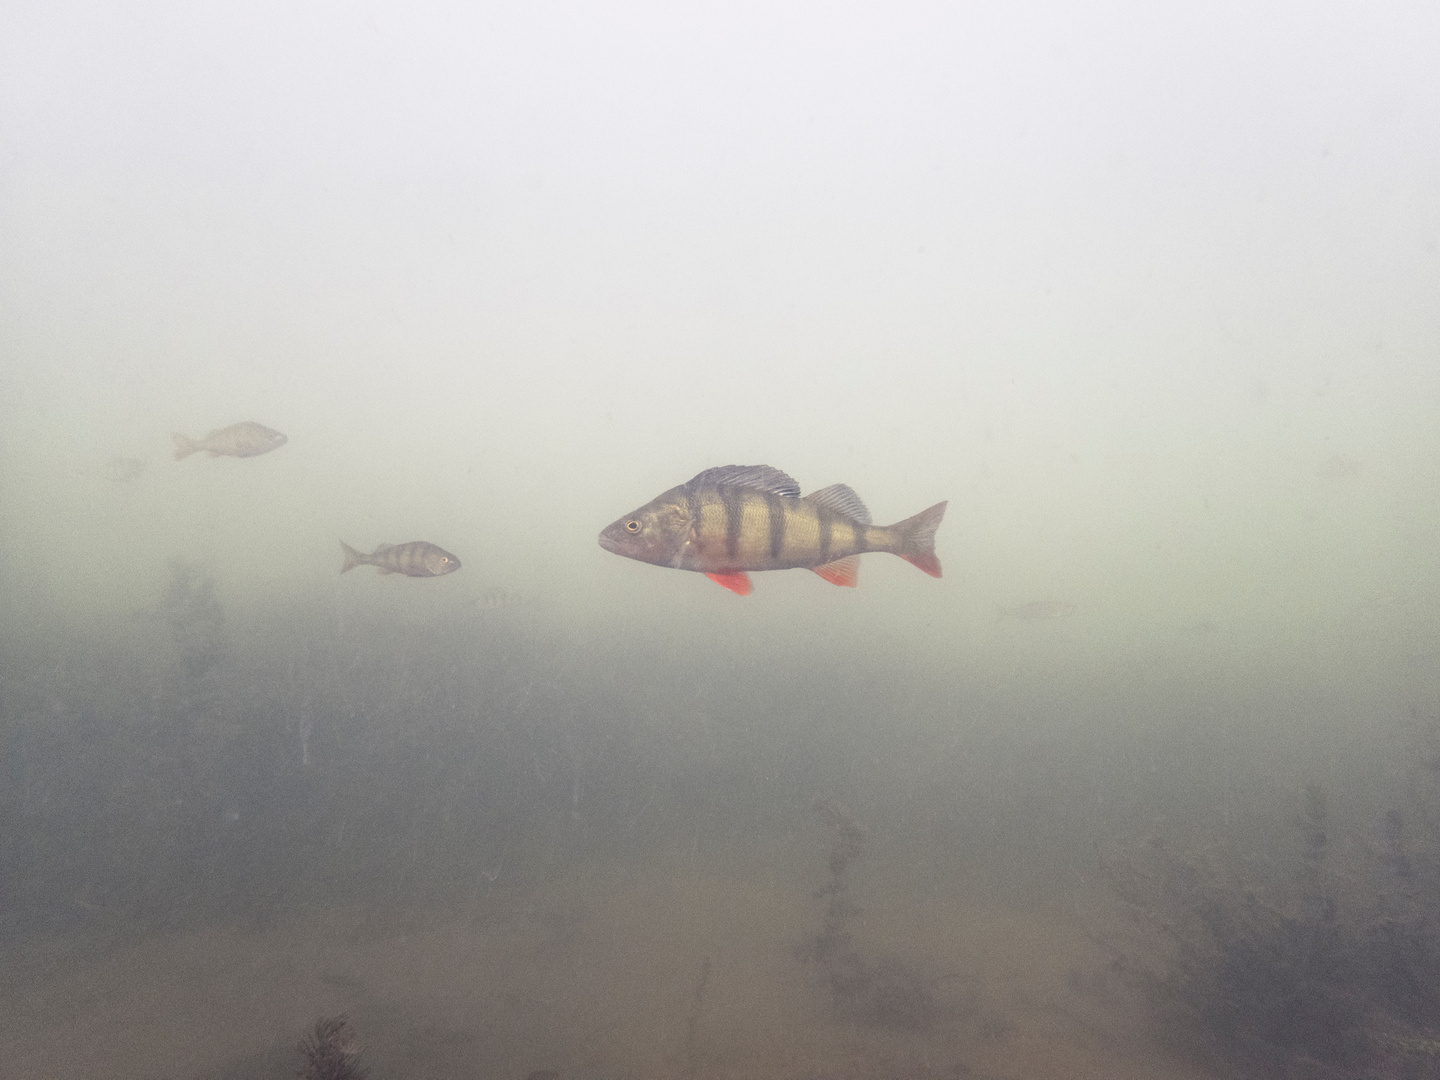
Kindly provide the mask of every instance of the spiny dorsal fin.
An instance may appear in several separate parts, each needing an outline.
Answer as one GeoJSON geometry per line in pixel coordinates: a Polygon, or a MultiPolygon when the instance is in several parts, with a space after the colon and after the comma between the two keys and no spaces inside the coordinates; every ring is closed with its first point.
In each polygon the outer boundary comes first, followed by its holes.
{"type": "Polygon", "coordinates": [[[693,478],[687,486],[720,485],[750,488],[791,498],[798,498],[801,492],[798,483],[782,471],[766,465],[748,466],[729,465],[705,470],[693,478]]]}
{"type": "Polygon", "coordinates": [[[849,517],[862,524],[871,525],[870,513],[859,497],[848,485],[842,483],[828,486],[804,496],[806,500],[849,517]]]}

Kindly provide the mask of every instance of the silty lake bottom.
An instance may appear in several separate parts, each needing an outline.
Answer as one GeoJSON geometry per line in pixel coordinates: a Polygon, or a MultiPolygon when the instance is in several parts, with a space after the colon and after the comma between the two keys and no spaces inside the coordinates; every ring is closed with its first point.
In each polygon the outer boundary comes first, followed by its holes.
{"type": "Polygon", "coordinates": [[[321,1019],[344,1016],[369,1076],[622,1078],[1424,1076],[1440,1074],[1432,1021],[1440,988],[1440,740],[1433,672],[1435,596],[1281,648],[1241,647],[1223,627],[1187,628],[1089,649],[1080,619],[1000,623],[976,655],[901,657],[837,633],[821,643],[757,624],[742,631],[699,605],[691,623],[615,631],[538,602],[475,606],[398,591],[368,606],[329,593],[223,606],[204,572],[177,562],[153,608],[121,619],[54,623],[5,637],[0,698],[4,757],[0,1073],[9,1078],[281,1078],[303,1067],[298,1045],[321,1019]]]}

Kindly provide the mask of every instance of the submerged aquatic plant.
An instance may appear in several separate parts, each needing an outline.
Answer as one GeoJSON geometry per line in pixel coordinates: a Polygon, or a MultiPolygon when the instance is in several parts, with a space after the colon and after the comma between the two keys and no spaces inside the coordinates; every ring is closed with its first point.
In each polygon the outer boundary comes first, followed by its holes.
{"type": "Polygon", "coordinates": [[[1171,1032],[1197,1043],[1207,1057],[1219,1059],[1231,1075],[1352,1077],[1358,1067],[1373,1077],[1438,1075],[1440,1060],[1440,895],[1416,887],[1421,862],[1432,868],[1431,885],[1440,880],[1440,832],[1423,858],[1408,842],[1404,818],[1397,810],[1387,813],[1378,850],[1337,852],[1327,798],[1319,785],[1309,785],[1299,820],[1298,867],[1264,884],[1235,869],[1240,863],[1221,847],[1180,855],[1154,839],[1141,847],[1102,859],[1105,874],[1129,913],[1131,932],[1124,941],[1101,940],[1116,955],[1116,965],[1149,997],[1171,1032]]]}
{"type": "Polygon", "coordinates": [[[863,854],[865,835],[859,824],[842,807],[826,802],[816,807],[830,840],[827,881],[812,897],[826,900],[820,931],[796,948],[796,957],[814,964],[823,984],[831,993],[837,1011],[858,1022],[880,1026],[912,1028],[924,1027],[937,1017],[939,1010],[927,978],[898,961],[867,962],[855,949],[849,929],[851,920],[861,913],[848,896],[850,865],[863,854]]]}
{"type": "Polygon", "coordinates": [[[303,1060],[302,1068],[295,1074],[305,1080],[363,1080],[368,1074],[358,1061],[359,1044],[344,1014],[336,1017],[319,1019],[312,1030],[300,1043],[297,1048],[303,1060]]]}
{"type": "Polygon", "coordinates": [[[181,670],[188,680],[199,680],[221,660],[223,649],[224,613],[216,594],[214,579],[183,559],[175,558],[168,562],[168,577],[160,607],[160,614],[169,626],[178,650],[181,670]]]}

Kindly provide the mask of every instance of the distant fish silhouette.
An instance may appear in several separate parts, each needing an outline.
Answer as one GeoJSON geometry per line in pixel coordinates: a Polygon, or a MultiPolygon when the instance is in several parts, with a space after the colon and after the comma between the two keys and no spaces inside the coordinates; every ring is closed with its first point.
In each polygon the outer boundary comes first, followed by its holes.
{"type": "Polygon", "coordinates": [[[1203,635],[1213,633],[1219,629],[1216,622],[1209,618],[1203,618],[1182,625],[1179,629],[1180,633],[1188,635],[1203,635]]]}
{"type": "Polygon", "coordinates": [[[105,478],[113,482],[128,482],[136,479],[144,473],[148,467],[146,462],[137,458],[116,455],[108,460],[102,471],[105,478]]]}
{"type": "Polygon", "coordinates": [[[501,588],[491,588],[485,590],[478,596],[469,602],[477,608],[495,610],[523,606],[526,602],[525,597],[501,588]]]}
{"type": "Polygon", "coordinates": [[[1316,475],[1323,479],[1346,479],[1357,475],[1362,471],[1364,463],[1360,460],[1336,454],[1320,462],[1316,469],[1316,475]]]}
{"type": "Polygon", "coordinates": [[[278,448],[288,441],[284,434],[252,421],[245,421],[212,431],[199,441],[180,433],[171,434],[175,445],[175,459],[181,460],[196,452],[205,451],[212,457],[220,456],[249,457],[263,454],[278,448]]]}
{"type": "Polygon", "coordinates": [[[1013,606],[996,605],[997,622],[1011,618],[1027,621],[1051,620],[1071,616],[1077,609],[1075,604],[1059,601],[1037,601],[1013,606]]]}
{"type": "Polygon", "coordinates": [[[429,577],[446,575],[460,569],[461,564],[457,557],[426,541],[414,541],[396,545],[382,545],[368,555],[358,551],[341,541],[341,546],[345,557],[340,573],[345,573],[357,566],[368,565],[377,567],[381,575],[397,573],[413,577],[429,577]]]}

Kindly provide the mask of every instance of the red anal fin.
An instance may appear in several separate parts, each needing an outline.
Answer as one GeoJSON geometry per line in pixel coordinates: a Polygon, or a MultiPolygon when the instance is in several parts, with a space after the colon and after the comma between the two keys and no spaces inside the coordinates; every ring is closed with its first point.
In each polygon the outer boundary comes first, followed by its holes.
{"type": "Polygon", "coordinates": [[[732,571],[730,572],[714,572],[706,573],[705,576],[725,588],[741,596],[747,596],[753,591],[753,586],[745,571],[732,571]]]}
{"type": "Polygon", "coordinates": [[[811,569],[825,580],[837,586],[856,587],[858,583],[859,555],[843,558],[811,569]]]}
{"type": "Polygon", "coordinates": [[[929,551],[908,555],[900,555],[903,559],[930,575],[937,578],[942,576],[941,564],[933,551],[929,551]]]}

